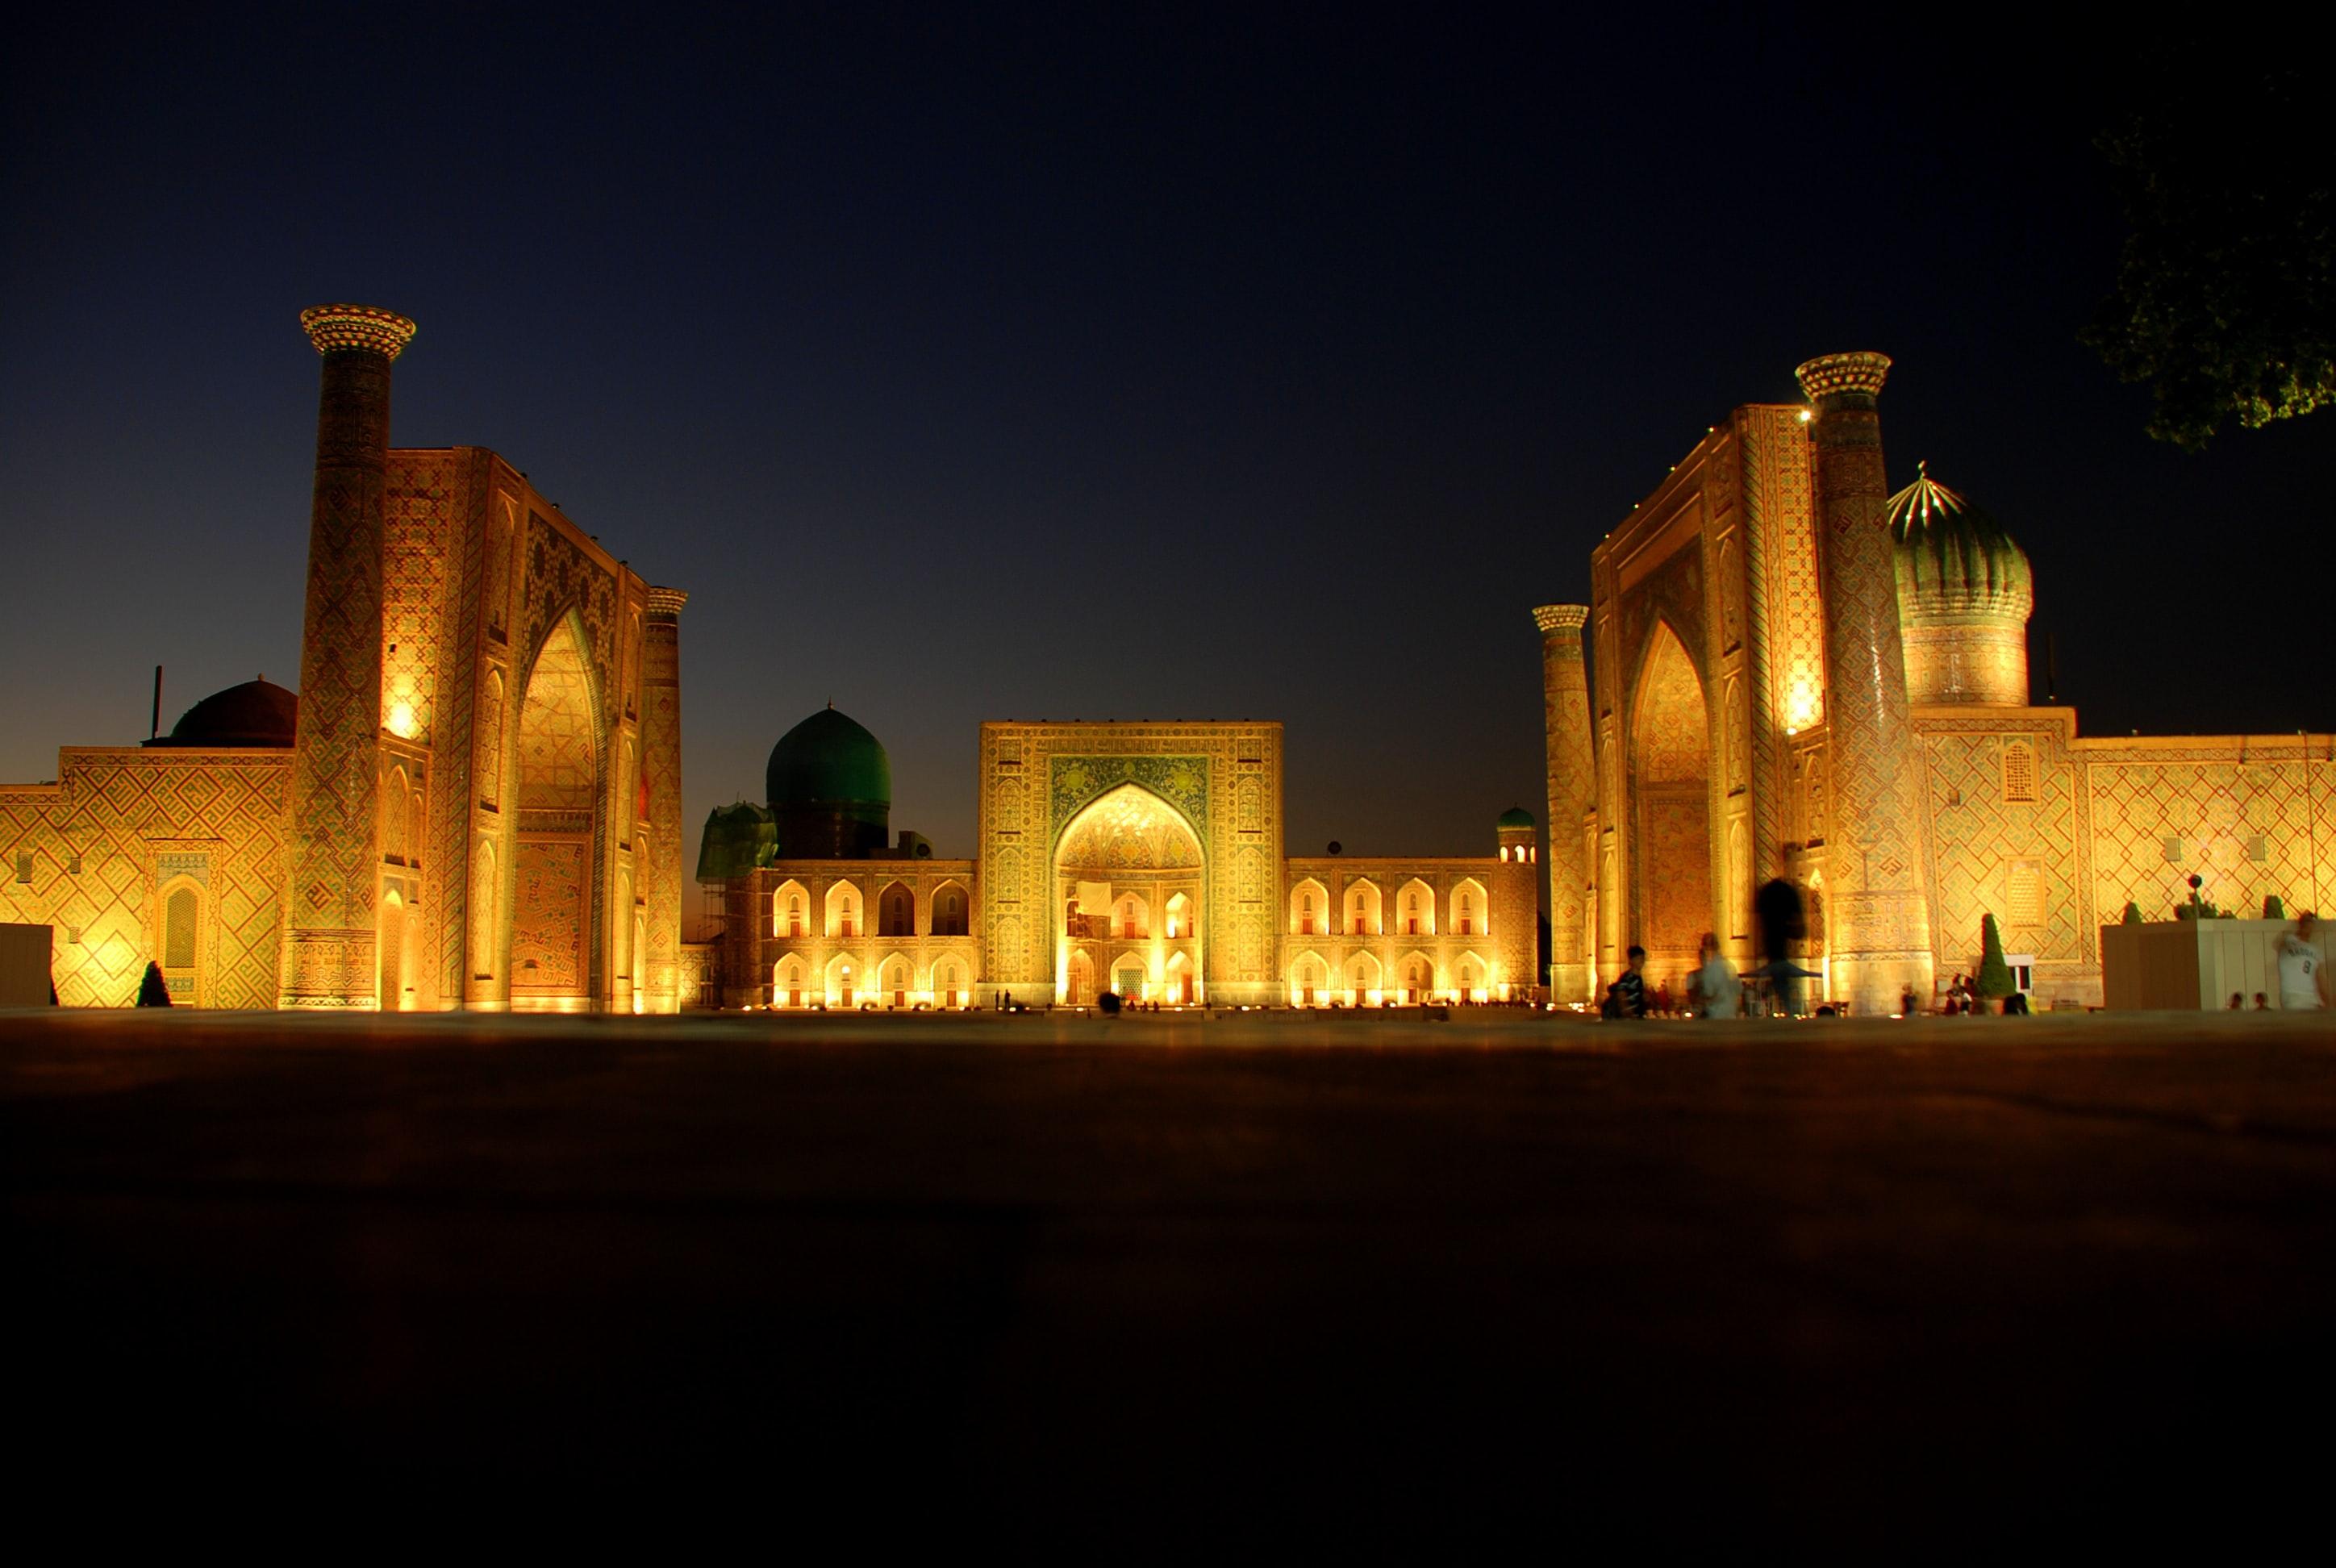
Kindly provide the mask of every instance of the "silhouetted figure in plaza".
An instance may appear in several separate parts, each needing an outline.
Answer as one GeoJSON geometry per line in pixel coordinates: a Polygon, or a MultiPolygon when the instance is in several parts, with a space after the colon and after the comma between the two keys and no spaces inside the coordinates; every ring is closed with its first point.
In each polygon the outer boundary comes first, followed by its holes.
{"type": "Polygon", "coordinates": [[[1792,878],[1796,868],[1798,846],[1787,844],[1779,855],[1779,875],[1761,886],[1755,894],[1754,911],[1760,933],[1762,957],[1778,1001],[1786,1014],[1797,1013],[1798,978],[1791,972],[1790,943],[1807,934],[1803,896],[1792,878]]]}
{"type": "Polygon", "coordinates": [[[2256,992],[2254,996],[2254,1010],[2271,1010],[2267,994],[2263,992],[2256,992]]]}
{"type": "Polygon", "coordinates": [[[1105,1017],[1116,1017],[1121,1010],[1121,998],[1115,991],[1105,990],[1097,998],[1098,1008],[1105,1017]]]}
{"type": "Polygon", "coordinates": [[[141,979],[135,1006],[141,1008],[169,1008],[172,1006],[167,985],[158,962],[149,961],[141,979]]]}
{"type": "Polygon", "coordinates": [[[1901,1018],[1913,1018],[1917,1012],[1917,997],[1912,986],[1908,985],[1903,989],[1901,1000],[1901,1018]]]}
{"type": "Polygon", "coordinates": [[[2244,994],[2240,992],[2234,992],[2231,994],[2227,1007],[2228,1010],[2243,1010],[2244,1006],[2244,994]]]}
{"type": "Polygon", "coordinates": [[[1602,1017],[1621,1018],[1644,1018],[1647,1015],[1647,995],[1644,979],[1640,968],[1646,955],[1643,947],[1633,945],[1627,950],[1627,969],[1608,989],[1601,1012],[1602,1017]]]}
{"type": "Polygon", "coordinates": [[[2027,994],[2015,990],[2003,998],[2001,1011],[2003,1016],[2029,1016],[2030,1012],[2027,994]]]}

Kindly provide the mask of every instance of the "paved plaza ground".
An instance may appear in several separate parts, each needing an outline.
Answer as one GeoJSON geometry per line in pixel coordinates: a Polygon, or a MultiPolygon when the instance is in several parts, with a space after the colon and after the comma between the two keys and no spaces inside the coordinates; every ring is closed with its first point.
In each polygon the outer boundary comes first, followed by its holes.
{"type": "Polygon", "coordinates": [[[2336,1385],[2336,1028],[2322,1018],[2125,1016],[1641,1026],[1457,1008],[1448,1023],[1377,1017],[472,1018],[29,1012],[0,1015],[14,1359],[8,1401],[19,1498],[110,1509],[146,1496],[394,1498],[410,1514],[447,1496],[670,1498],[785,1521],[857,1519],[868,1551],[909,1535],[1056,1543],[1130,1557],[1202,1542],[1480,1547],[1533,1531],[1550,1546],[1804,1540],[1864,1556],[2136,1538],[2205,1526],[2234,1547],[2292,1517],[2325,1535],[2336,1385]]]}

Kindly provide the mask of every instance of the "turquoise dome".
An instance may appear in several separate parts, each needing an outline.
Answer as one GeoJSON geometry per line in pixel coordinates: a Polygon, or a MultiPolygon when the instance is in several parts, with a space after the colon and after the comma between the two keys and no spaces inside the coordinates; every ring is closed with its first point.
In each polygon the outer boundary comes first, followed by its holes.
{"type": "Polygon", "coordinates": [[[1501,814],[1496,823],[1496,827],[1502,829],[1531,829],[1536,826],[1536,820],[1533,815],[1521,807],[1513,807],[1501,814]]]}
{"type": "MultiPolygon", "coordinates": [[[[871,731],[830,706],[802,721],[781,738],[770,755],[766,771],[766,799],[774,813],[789,806],[826,805],[891,805],[890,758],[871,731]]],[[[782,843],[782,852],[791,852],[792,847],[782,843]]]]}

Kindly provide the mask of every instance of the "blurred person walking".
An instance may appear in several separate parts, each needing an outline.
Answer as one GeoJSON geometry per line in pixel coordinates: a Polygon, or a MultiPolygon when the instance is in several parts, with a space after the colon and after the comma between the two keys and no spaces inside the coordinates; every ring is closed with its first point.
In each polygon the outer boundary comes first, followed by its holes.
{"type": "Polygon", "coordinates": [[[2273,948],[2277,961],[2281,1010],[2318,1010],[2330,1006],[2329,983],[2325,959],[2312,940],[2316,923],[2316,914],[2306,911],[2296,920],[2293,930],[2283,933],[2273,948]]]}

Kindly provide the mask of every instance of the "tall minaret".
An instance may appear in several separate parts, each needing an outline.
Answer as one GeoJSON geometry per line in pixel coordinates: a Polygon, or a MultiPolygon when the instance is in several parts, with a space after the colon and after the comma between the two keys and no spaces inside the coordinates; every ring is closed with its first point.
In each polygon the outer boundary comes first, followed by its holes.
{"type": "Polygon", "coordinates": [[[1888,1016],[1907,985],[1927,1002],[1934,976],[1922,851],[1920,747],[1913,728],[1901,632],[1894,546],[1886,521],[1887,487],[1876,404],[1891,361],[1877,353],[1846,353],[1815,358],[1797,367],[1798,382],[1813,404],[1814,484],[1827,664],[1825,705],[1833,809],[1825,855],[1831,992],[1863,1016],[1888,1016]]]}
{"type": "Polygon", "coordinates": [[[647,953],[635,956],[636,986],[644,987],[643,1011],[669,1014],[680,1009],[680,939],[684,891],[683,876],[678,617],[688,597],[685,590],[652,586],[647,591],[643,676],[643,779],[647,800],[648,856],[640,868],[638,883],[646,908],[647,953]]]}
{"type": "Polygon", "coordinates": [[[384,309],[330,304],[303,311],[300,321],[324,359],[288,835],[280,1005],[287,1008],[373,1008],[377,1005],[376,902],[379,873],[377,743],[381,715],[383,550],[392,364],[414,334],[415,323],[384,309]]]}
{"type": "Polygon", "coordinates": [[[1543,636],[1545,736],[1547,768],[1551,941],[1550,995],[1559,1004],[1593,998],[1596,979],[1586,918],[1588,889],[1593,877],[1582,823],[1595,795],[1595,773],[1583,641],[1588,606],[1548,604],[1532,612],[1543,636]]]}

